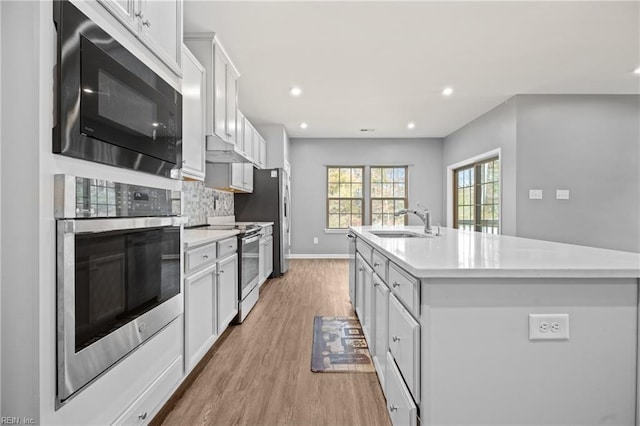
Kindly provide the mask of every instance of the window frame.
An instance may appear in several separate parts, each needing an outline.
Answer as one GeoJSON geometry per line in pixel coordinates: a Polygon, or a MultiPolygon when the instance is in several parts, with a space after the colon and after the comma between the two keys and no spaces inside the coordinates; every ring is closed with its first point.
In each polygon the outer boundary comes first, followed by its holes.
{"type": "Polygon", "coordinates": [[[459,165],[452,169],[453,175],[453,189],[452,193],[453,199],[453,227],[459,230],[458,203],[458,192],[460,188],[458,187],[459,172],[470,169],[473,169],[473,185],[465,188],[473,187],[473,204],[471,206],[474,212],[473,227],[475,232],[482,232],[482,205],[492,205],[498,207],[498,215],[496,227],[496,234],[501,234],[501,206],[502,202],[501,198],[502,184],[501,180],[502,166],[499,152],[498,155],[494,155],[459,165]],[[498,193],[494,195],[498,200],[492,204],[482,204],[482,185],[498,182],[498,193]],[[497,178],[489,182],[482,181],[480,177],[482,176],[481,170],[483,165],[497,161],[499,165],[499,170],[497,178]]]}
{"type": "MultiPolygon", "coordinates": [[[[404,201],[405,208],[408,208],[408,190],[409,186],[408,177],[409,165],[371,165],[369,168],[368,192],[369,198],[369,225],[373,226],[373,200],[380,200],[384,203],[385,200],[400,200],[404,201]],[[372,187],[373,183],[372,176],[372,169],[400,169],[404,168],[404,187],[405,185],[404,197],[372,197],[372,187]]],[[[394,224],[394,226],[401,225],[408,225],[408,215],[404,215],[402,224],[394,224]]],[[[396,183],[394,179],[393,184],[396,183]]],[[[382,223],[380,226],[384,226],[382,223]]]]}
{"type": "MultiPolygon", "coordinates": [[[[366,181],[365,174],[366,169],[364,165],[325,165],[325,195],[326,200],[325,225],[326,226],[325,230],[332,232],[337,231],[345,231],[349,228],[334,227],[330,227],[330,200],[360,200],[362,206],[360,215],[362,227],[364,226],[365,214],[365,198],[366,200],[365,185],[366,181]],[[354,169],[360,169],[362,177],[362,197],[359,198],[355,197],[329,197],[329,169],[343,169],[345,168],[354,169]]],[[[348,183],[352,184],[355,182],[351,181],[348,183]]],[[[353,217],[353,212],[349,214],[353,217]]]]}

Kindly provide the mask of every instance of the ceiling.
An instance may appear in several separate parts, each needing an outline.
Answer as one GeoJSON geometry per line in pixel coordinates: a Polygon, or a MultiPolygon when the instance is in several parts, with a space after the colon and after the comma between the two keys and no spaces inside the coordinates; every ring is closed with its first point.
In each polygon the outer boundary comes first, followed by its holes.
{"type": "Polygon", "coordinates": [[[254,124],[282,123],[291,137],[444,137],[516,94],[557,93],[640,94],[640,75],[632,73],[640,64],[640,1],[567,2],[401,1],[208,1],[184,0],[184,32],[215,32],[240,73],[239,88],[239,107],[254,124]],[[288,91],[296,84],[303,90],[300,97],[292,97],[288,91]],[[446,97],[441,92],[447,85],[454,89],[453,95],[446,97]],[[309,123],[307,129],[300,129],[301,122],[309,123]],[[415,122],[415,128],[407,129],[408,122],[415,122]]]}

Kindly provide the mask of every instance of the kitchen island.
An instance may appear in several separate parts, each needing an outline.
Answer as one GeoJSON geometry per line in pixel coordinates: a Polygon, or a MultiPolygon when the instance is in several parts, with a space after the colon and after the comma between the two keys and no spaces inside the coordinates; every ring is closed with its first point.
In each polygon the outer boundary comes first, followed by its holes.
{"type": "Polygon", "coordinates": [[[442,228],[441,236],[425,235],[421,226],[396,228],[350,227],[356,250],[350,293],[353,304],[362,324],[387,401],[387,409],[394,424],[416,424],[419,416],[421,425],[541,425],[636,424],[638,369],[638,286],[640,274],[640,254],[442,228]]]}

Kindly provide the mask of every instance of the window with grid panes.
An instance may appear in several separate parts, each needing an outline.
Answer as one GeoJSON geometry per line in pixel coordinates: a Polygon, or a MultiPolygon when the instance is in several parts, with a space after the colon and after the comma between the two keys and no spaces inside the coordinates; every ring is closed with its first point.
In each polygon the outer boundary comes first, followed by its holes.
{"type": "Polygon", "coordinates": [[[394,216],[394,212],[408,206],[407,192],[407,166],[395,167],[376,167],[372,166],[370,169],[370,188],[371,220],[372,225],[407,225],[407,215],[398,216],[394,216]]]}
{"type": "Polygon", "coordinates": [[[454,228],[495,234],[499,233],[499,217],[500,207],[499,202],[500,184],[499,179],[500,173],[498,157],[464,166],[454,170],[454,228]]]}
{"type": "Polygon", "coordinates": [[[345,229],[351,226],[359,226],[363,225],[364,213],[364,199],[363,186],[364,166],[347,167],[343,166],[337,167],[327,166],[327,229],[345,229]]]}

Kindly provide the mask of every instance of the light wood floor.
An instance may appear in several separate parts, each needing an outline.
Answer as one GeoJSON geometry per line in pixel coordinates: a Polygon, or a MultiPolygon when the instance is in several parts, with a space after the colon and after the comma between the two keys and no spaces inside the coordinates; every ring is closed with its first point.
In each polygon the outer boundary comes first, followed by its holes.
{"type": "Polygon", "coordinates": [[[334,315],[355,316],[348,298],[348,264],[346,260],[293,260],[287,273],[282,277],[268,281],[261,289],[259,302],[241,326],[234,326],[214,352],[207,365],[164,420],[163,425],[203,424],[216,425],[389,425],[390,421],[386,411],[384,397],[375,373],[314,373],[310,371],[313,320],[316,315],[334,315]]]}

